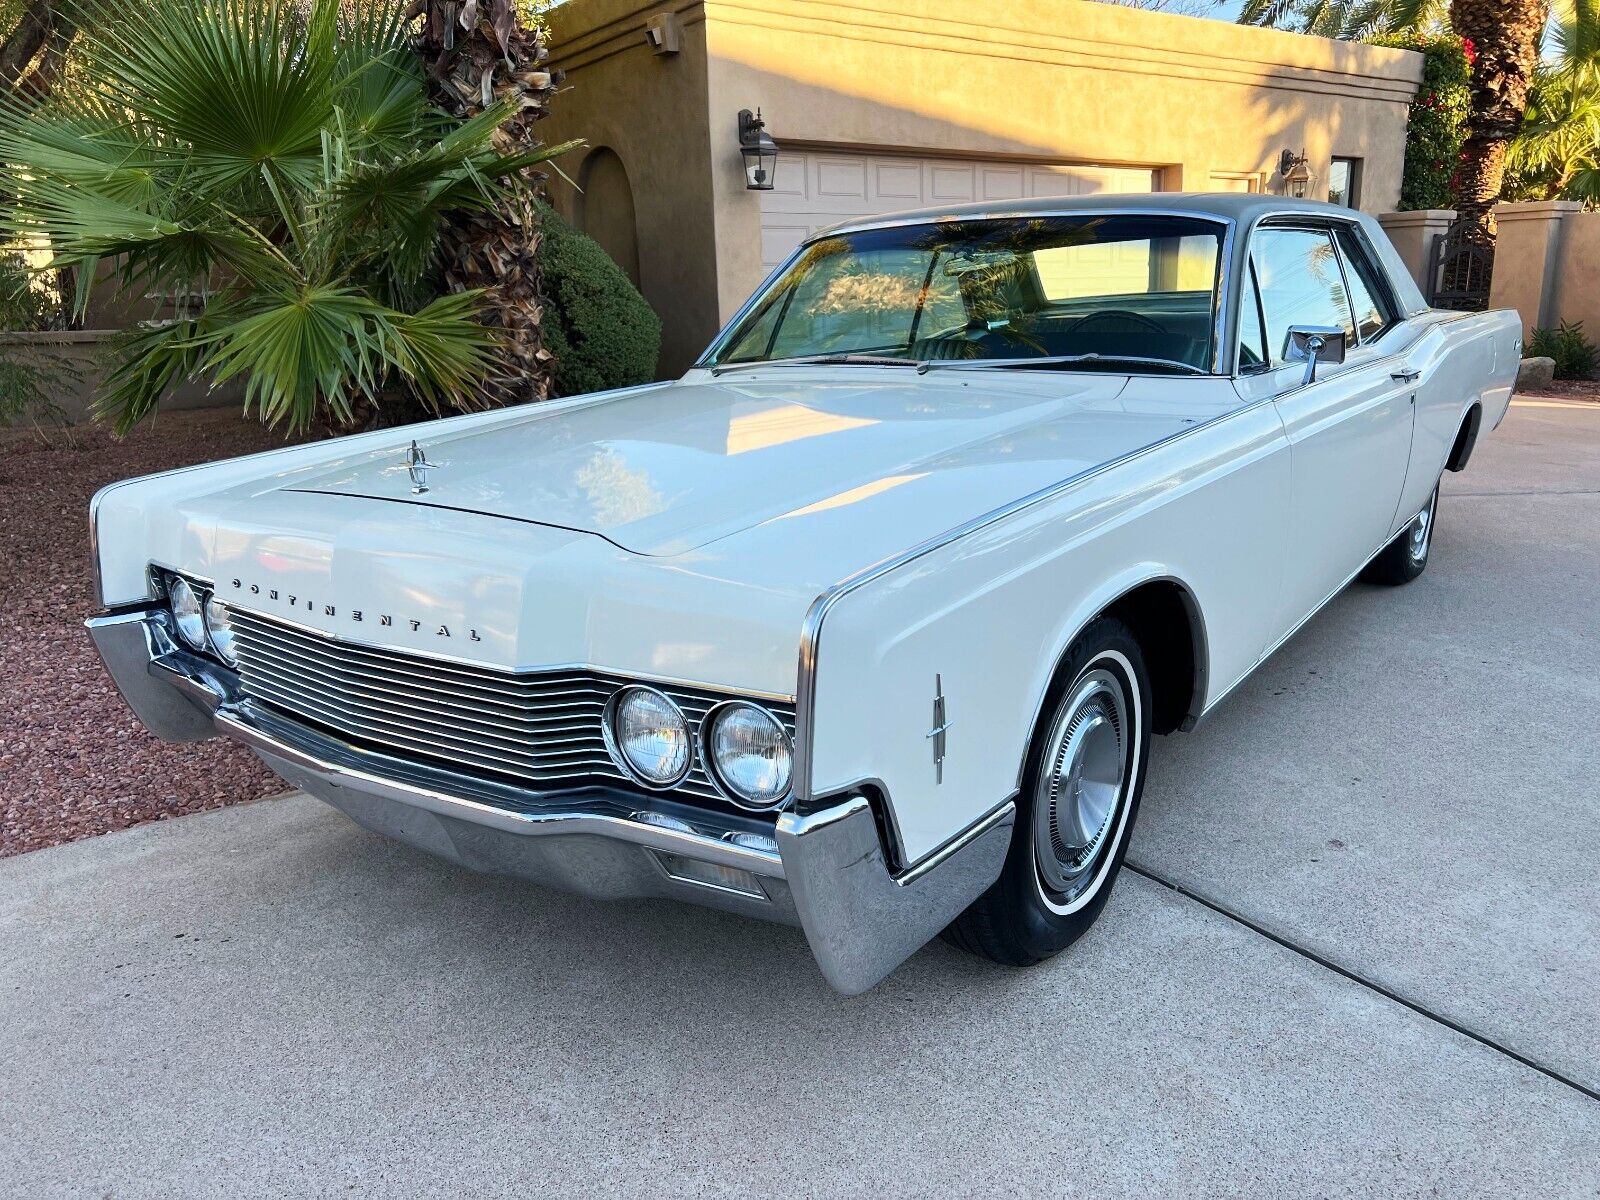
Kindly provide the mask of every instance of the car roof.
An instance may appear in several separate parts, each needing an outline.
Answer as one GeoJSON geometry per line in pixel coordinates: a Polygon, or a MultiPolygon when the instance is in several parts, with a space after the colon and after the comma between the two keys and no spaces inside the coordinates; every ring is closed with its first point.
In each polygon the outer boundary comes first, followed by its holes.
{"type": "Polygon", "coordinates": [[[1356,211],[1346,207],[1267,194],[1227,192],[1207,193],[1162,192],[1158,193],[1099,193],[1087,195],[987,201],[958,205],[906,210],[841,222],[819,231],[815,237],[847,231],[957,220],[1109,211],[1134,214],[1178,213],[1211,217],[1247,225],[1266,215],[1289,213],[1302,213],[1353,218],[1356,211]]]}

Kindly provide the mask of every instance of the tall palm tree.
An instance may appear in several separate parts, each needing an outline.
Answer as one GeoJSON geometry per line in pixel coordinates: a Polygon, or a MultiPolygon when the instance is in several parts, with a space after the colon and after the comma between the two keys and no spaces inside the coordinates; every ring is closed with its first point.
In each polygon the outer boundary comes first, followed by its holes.
{"type": "Polygon", "coordinates": [[[1474,58],[1469,85],[1471,104],[1457,193],[1458,227],[1464,242],[1492,246],[1495,234],[1493,211],[1503,189],[1508,146],[1521,128],[1537,64],[1540,38],[1548,17],[1549,0],[1451,0],[1451,26],[1472,48],[1474,58]]]}
{"type": "Polygon", "coordinates": [[[1600,0],[1558,0],[1555,20],[1549,28],[1548,57],[1538,66],[1523,125],[1507,151],[1507,167],[1517,175],[1524,194],[1546,199],[1564,198],[1600,204],[1600,0]]]}
{"type": "MultiPolygon", "coordinates": [[[[533,125],[546,114],[549,101],[562,78],[547,67],[549,52],[514,0],[412,0],[406,16],[420,20],[416,45],[426,67],[434,100],[448,112],[462,118],[473,118],[498,105],[507,114],[495,134],[495,149],[507,155],[530,154],[540,146],[533,125]]],[[[529,187],[501,199],[495,206],[456,214],[446,223],[442,245],[447,285],[454,290],[484,290],[483,320],[501,333],[501,348],[486,384],[489,398],[498,403],[519,403],[549,396],[554,366],[539,330],[545,301],[538,268],[539,217],[531,195],[543,178],[530,170],[524,174],[529,187]]]]}

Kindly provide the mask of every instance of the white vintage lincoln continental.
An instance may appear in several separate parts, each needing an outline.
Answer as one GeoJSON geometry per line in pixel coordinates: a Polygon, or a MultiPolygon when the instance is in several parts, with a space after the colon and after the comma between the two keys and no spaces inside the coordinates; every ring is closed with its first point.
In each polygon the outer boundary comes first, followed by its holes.
{"type": "Polygon", "coordinates": [[[369,827],[455,862],[601,897],[671,896],[801,926],[827,980],[847,994],[867,990],[936,934],[1005,965],[1038,963],[1078,939],[1105,905],[1129,843],[1153,735],[1190,729],[1351,579],[1404,584],[1427,566],[1442,471],[1459,469],[1506,412],[1522,349],[1517,314],[1431,311],[1375,221],[1345,209],[1266,196],[1165,195],[1040,201],[895,214],[826,230],[795,251],[681,380],[294,447],[113,485],[91,507],[102,611],[88,626],[124,697],[163,739],[238,738],[285,778],[369,827]]]}

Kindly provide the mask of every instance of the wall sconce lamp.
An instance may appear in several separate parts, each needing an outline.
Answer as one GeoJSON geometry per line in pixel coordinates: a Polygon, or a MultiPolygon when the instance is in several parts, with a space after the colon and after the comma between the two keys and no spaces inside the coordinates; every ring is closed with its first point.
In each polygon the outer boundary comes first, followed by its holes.
{"type": "Polygon", "coordinates": [[[1283,192],[1295,198],[1304,198],[1313,177],[1308,164],[1308,156],[1303,148],[1298,156],[1291,149],[1283,149],[1278,162],[1278,173],[1283,181],[1283,192]]]}
{"type": "Polygon", "coordinates": [[[738,130],[740,150],[743,160],[748,190],[773,190],[775,167],[779,151],[778,145],[767,133],[758,108],[755,114],[746,109],[738,113],[738,130]]]}

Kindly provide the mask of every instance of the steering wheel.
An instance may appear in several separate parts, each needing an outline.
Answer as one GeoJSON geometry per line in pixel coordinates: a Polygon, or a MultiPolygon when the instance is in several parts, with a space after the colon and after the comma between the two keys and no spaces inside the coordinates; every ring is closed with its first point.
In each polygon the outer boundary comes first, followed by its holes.
{"type": "Polygon", "coordinates": [[[1164,335],[1170,332],[1165,326],[1145,315],[1131,310],[1119,309],[1106,309],[1085,315],[1068,327],[1067,332],[1072,333],[1084,332],[1087,328],[1096,323],[1111,325],[1122,325],[1123,329],[1111,328],[1105,332],[1126,332],[1126,326],[1130,325],[1164,335]]]}

